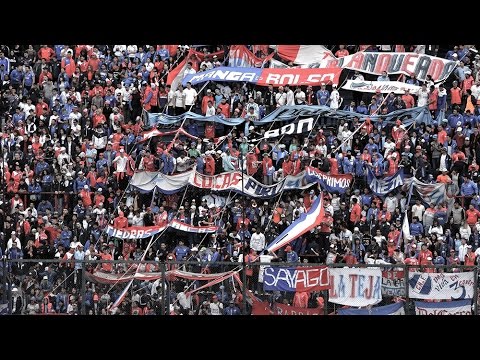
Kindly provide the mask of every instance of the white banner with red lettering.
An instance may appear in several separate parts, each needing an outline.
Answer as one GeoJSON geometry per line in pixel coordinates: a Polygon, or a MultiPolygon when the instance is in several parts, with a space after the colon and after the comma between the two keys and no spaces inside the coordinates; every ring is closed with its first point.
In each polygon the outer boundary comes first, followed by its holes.
{"type": "Polygon", "coordinates": [[[387,93],[404,94],[405,90],[409,90],[410,94],[416,94],[421,87],[414,85],[396,81],[368,81],[349,80],[342,86],[342,90],[343,89],[361,92],[374,93],[378,90],[382,93],[387,93]]]}
{"type": "Polygon", "coordinates": [[[362,307],[370,305],[374,305],[382,301],[382,273],[380,268],[329,268],[330,278],[329,301],[338,304],[358,307],[362,307]]]}

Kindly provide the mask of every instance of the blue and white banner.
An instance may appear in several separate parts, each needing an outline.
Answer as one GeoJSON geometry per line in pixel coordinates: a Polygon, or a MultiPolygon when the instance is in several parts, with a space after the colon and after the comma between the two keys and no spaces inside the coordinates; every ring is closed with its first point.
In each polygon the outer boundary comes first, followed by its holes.
{"type": "Polygon", "coordinates": [[[339,309],[337,311],[338,315],[405,315],[404,302],[400,300],[400,302],[378,307],[373,307],[365,309],[353,309],[355,308],[339,309]]]}
{"type": "Polygon", "coordinates": [[[350,186],[352,184],[353,176],[352,174],[344,174],[332,175],[325,173],[321,171],[316,168],[309,166],[305,166],[305,182],[310,183],[318,182],[322,188],[329,192],[331,192],[343,194],[350,186]]]}
{"type": "Polygon", "coordinates": [[[474,287],[475,283],[474,278],[474,271],[469,272],[453,273],[435,273],[409,272],[409,279],[408,283],[409,287],[409,297],[419,299],[444,300],[451,300],[472,299],[474,296],[474,287]]]}
{"type": "Polygon", "coordinates": [[[300,214],[302,215],[288,227],[273,241],[267,246],[266,250],[273,252],[288,244],[302,235],[320,225],[323,220],[324,216],[323,196],[322,194],[316,198],[308,212],[300,214]]]}
{"type": "Polygon", "coordinates": [[[437,205],[446,201],[448,197],[447,196],[446,187],[444,183],[440,183],[428,184],[422,182],[415,177],[404,179],[403,191],[408,191],[413,181],[413,191],[416,193],[417,197],[421,198],[423,202],[429,204],[433,203],[437,205]]]}
{"type": "Polygon", "coordinates": [[[219,116],[205,116],[201,115],[191,112],[187,112],[181,115],[173,116],[162,113],[151,113],[147,112],[147,126],[154,126],[157,124],[170,125],[183,122],[184,119],[197,121],[204,122],[211,122],[220,123],[226,125],[234,126],[242,124],[245,120],[242,118],[231,118],[225,119],[219,116]]]}
{"type": "Polygon", "coordinates": [[[329,301],[335,303],[343,305],[359,307],[374,305],[382,301],[382,273],[380,268],[329,268],[330,278],[329,301]]]}
{"type": "Polygon", "coordinates": [[[367,171],[367,178],[370,188],[374,194],[380,196],[384,196],[398,187],[404,184],[404,175],[403,168],[400,168],[394,175],[380,179],[377,179],[372,170],[368,166],[367,171]]]}
{"type": "Polygon", "coordinates": [[[183,80],[183,84],[189,82],[193,85],[209,81],[232,82],[247,82],[255,84],[258,86],[266,86],[271,85],[275,86],[288,85],[307,85],[318,86],[322,83],[329,83],[338,84],[339,77],[341,72],[341,68],[310,69],[312,68],[289,68],[285,69],[271,68],[260,69],[249,67],[217,67],[206,71],[188,75],[183,80]]]}
{"type": "Polygon", "coordinates": [[[188,81],[193,85],[195,85],[209,81],[243,82],[257,83],[262,73],[263,69],[250,67],[216,67],[209,70],[188,75],[183,79],[182,84],[185,86],[188,81]]]}
{"type": "Polygon", "coordinates": [[[277,109],[260,120],[255,123],[268,123],[274,121],[286,121],[302,117],[320,117],[350,120],[357,118],[362,122],[369,118],[374,122],[378,121],[379,117],[383,119],[385,123],[394,123],[398,118],[402,119],[402,124],[408,126],[414,122],[421,123],[431,124],[433,120],[427,106],[423,107],[418,107],[407,109],[397,110],[384,115],[366,115],[355,112],[343,110],[333,110],[329,107],[325,106],[311,105],[296,105],[294,106],[283,106],[277,109]]]}
{"type": "Polygon", "coordinates": [[[269,291],[287,291],[291,292],[318,291],[327,290],[329,287],[329,282],[328,269],[326,266],[306,267],[308,266],[303,267],[293,267],[289,268],[277,267],[266,267],[264,271],[264,280],[263,282],[264,290],[269,291]]]}
{"type": "Polygon", "coordinates": [[[472,299],[466,299],[464,300],[453,301],[447,302],[425,302],[415,301],[415,311],[416,315],[472,315],[472,299]]]}

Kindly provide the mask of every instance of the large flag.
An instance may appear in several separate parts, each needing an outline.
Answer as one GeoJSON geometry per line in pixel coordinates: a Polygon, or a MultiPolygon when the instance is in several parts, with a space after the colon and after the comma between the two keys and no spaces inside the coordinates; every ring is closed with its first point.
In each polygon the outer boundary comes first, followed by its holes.
{"type": "Polygon", "coordinates": [[[319,64],[318,68],[319,67],[329,67],[328,64],[330,60],[336,60],[335,56],[325,46],[321,45],[277,45],[276,47],[277,53],[280,57],[286,60],[291,61],[295,64],[319,64]]]}
{"type": "Polygon", "coordinates": [[[182,81],[185,75],[185,71],[187,64],[189,58],[193,50],[189,50],[188,54],[186,56],[183,61],[178,64],[175,68],[170,71],[167,77],[167,84],[172,86],[171,87],[171,91],[176,91],[177,87],[182,81]]]}
{"type": "Polygon", "coordinates": [[[265,63],[273,57],[274,53],[271,54],[262,59],[254,55],[246,46],[242,45],[234,45],[230,46],[228,67],[263,67],[265,63]]]}
{"type": "Polygon", "coordinates": [[[268,245],[266,249],[273,252],[286,245],[308,231],[320,225],[323,220],[325,212],[323,205],[323,194],[320,194],[314,202],[312,206],[307,213],[301,214],[299,218],[281,233],[273,242],[268,245]]]}
{"type": "Polygon", "coordinates": [[[133,282],[133,278],[127,285],[117,299],[112,305],[110,309],[111,312],[113,310],[121,304],[125,297],[127,293],[133,282]]]}

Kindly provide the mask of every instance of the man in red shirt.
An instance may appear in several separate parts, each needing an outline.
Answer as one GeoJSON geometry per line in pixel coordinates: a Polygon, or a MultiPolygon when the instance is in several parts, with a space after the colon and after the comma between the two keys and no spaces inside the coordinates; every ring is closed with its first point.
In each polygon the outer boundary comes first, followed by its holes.
{"type": "Polygon", "coordinates": [[[119,216],[116,218],[115,218],[113,226],[116,228],[124,228],[128,227],[128,220],[124,215],[123,211],[119,211],[119,216]]]}
{"type": "Polygon", "coordinates": [[[358,203],[358,199],[354,197],[350,200],[352,201],[351,211],[350,209],[350,217],[351,227],[357,226],[360,221],[361,217],[361,208],[359,204],[358,203]]]}
{"type": "Polygon", "coordinates": [[[331,228],[333,224],[333,218],[331,215],[330,211],[325,209],[325,214],[323,219],[320,224],[320,247],[324,249],[326,252],[329,248],[329,237],[331,233],[331,228]]]}
{"type": "Polygon", "coordinates": [[[413,96],[409,93],[409,89],[406,89],[404,95],[402,95],[402,99],[405,104],[407,109],[409,108],[413,108],[415,105],[415,100],[413,96]]]}
{"type": "Polygon", "coordinates": [[[219,109],[221,109],[221,113],[226,117],[224,118],[229,118],[230,116],[230,106],[227,102],[225,97],[224,96],[221,100],[220,104],[218,106],[219,109]]]}
{"type": "Polygon", "coordinates": [[[425,243],[423,243],[421,247],[421,250],[418,257],[419,261],[419,265],[428,265],[428,261],[427,258],[430,258],[430,262],[433,256],[431,251],[429,249],[428,251],[427,244],[425,243]]]}

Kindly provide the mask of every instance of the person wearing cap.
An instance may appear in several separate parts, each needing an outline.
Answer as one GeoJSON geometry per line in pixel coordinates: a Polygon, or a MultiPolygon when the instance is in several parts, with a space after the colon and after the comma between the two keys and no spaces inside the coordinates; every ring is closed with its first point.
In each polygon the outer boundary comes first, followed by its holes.
{"type": "Polygon", "coordinates": [[[440,168],[441,174],[437,176],[436,181],[439,183],[450,184],[452,181],[449,175],[448,174],[448,169],[446,168],[440,168]]]}
{"type": "Polygon", "coordinates": [[[210,100],[213,105],[215,102],[212,92],[209,88],[208,90],[207,88],[206,93],[202,98],[201,106],[201,110],[203,115],[206,115],[207,110],[208,106],[208,103],[210,100]]]}
{"type": "Polygon", "coordinates": [[[240,310],[233,299],[231,299],[230,301],[229,299],[228,307],[225,308],[223,314],[224,315],[241,315],[241,311],[240,310]]]}

